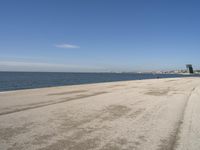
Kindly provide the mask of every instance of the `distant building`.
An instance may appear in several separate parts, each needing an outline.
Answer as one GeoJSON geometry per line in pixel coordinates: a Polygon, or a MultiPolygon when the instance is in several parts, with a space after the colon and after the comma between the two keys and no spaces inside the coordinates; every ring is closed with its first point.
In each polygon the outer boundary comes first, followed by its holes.
{"type": "Polygon", "coordinates": [[[193,68],[191,64],[187,64],[186,67],[189,73],[192,74],[194,73],[193,68]]]}

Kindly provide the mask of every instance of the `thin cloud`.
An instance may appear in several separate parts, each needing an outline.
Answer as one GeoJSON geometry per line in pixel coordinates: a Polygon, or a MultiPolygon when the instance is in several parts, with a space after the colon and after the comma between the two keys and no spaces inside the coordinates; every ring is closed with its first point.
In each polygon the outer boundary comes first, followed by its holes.
{"type": "Polygon", "coordinates": [[[104,71],[103,68],[94,66],[90,66],[77,64],[67,64],[51,63],[39,62],[35,62],[17,61],[1,61],[0,59],[0,71],[41,71],[46,72],[44,71],[51,72],[99,72],[104,71]]]}
{"type": "Polygon", "coordinates": [[[15,61],[0,61],[0,67],[3,66],[12,66],[16,67],[20,66],[21,68],[21,66],[26,67],[45,67],[43,68],[47,67],[51,67],[60,68],[58,67],[63,68],[65,67],[70,68],[74,68],[79,66],[73,65],[59,64],[51,63],[35,62],[31,62],[15,61]]]}
{"type": "Polygon", "coordinates": [[[80,46],[68,44],[57,44],[59,45],[54,45],[58,48],[67,48],[65,49],[70,48],[80,48],[80,46]]]}

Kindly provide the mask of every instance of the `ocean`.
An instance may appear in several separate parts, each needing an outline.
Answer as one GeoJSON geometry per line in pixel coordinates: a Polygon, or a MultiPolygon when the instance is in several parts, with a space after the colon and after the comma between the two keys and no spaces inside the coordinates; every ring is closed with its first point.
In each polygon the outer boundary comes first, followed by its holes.
{"type": "Polygon", "coordinates": [[[130,73],[70,73],[50,72],[0,72],[0,91],[6,91],[24,89],[28,89],[46,87],[60,86],[67,85],[90,84],[89,83],[111,82],[116,81],[137,80],[148,79],[153,79],[158,77],[161,78],[168,78],[185,77],[189,75],[173,74],[150,74],[130,73]]]}

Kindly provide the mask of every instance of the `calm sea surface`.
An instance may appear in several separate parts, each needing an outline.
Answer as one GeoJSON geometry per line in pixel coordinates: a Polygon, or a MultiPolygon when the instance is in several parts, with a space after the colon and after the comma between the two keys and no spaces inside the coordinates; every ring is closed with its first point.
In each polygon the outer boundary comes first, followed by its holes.
{"type": "Polygon", "coordinates": [[[45,87],[49,87],[67,85],[73,85],[91,83],[108,82],[117,81],[134,80],[149,79],[153,79],[158,77],[163,78],[180,77],[184,77],[184,75],[176,74],[146,74],[126,73],[66,73],[34,72],[0,72],[0,91],[5,91],[23,89],[27,89],[45,87]]]}

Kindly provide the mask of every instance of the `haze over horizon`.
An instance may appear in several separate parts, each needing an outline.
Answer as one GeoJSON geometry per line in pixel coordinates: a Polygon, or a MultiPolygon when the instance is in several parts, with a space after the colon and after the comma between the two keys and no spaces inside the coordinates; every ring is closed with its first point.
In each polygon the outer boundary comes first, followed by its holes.
{"type": "Polygon", "coordinates": [[[200,12],[199,8],[200,2],[196,0],[186,1],[178,1],[168,0],[164,1],[156,0],[137,0],[133,1],[129,0],[125,1],[119,0],[103,0],[99,1],[87,0],[83,1],[79,0],[45,0],[41,1],[37,0],[31,1],[21,0],[17,1],[13,0],[1,0],[0,5],[0,71],[45,71],[68,72],[124,72],[139,71],[166,70],[185,69],[185,64],[189,63],[193,64],[196,69],[200,69],[200,46],[199,42],[200,38],[200,19],[199,21],[200,12]]]}

